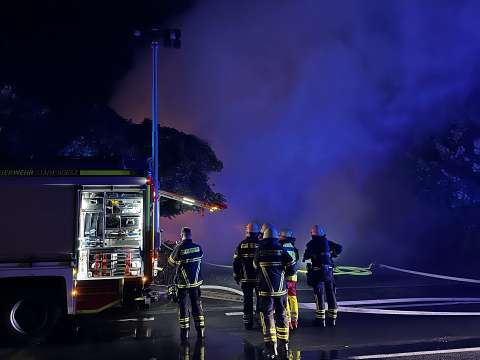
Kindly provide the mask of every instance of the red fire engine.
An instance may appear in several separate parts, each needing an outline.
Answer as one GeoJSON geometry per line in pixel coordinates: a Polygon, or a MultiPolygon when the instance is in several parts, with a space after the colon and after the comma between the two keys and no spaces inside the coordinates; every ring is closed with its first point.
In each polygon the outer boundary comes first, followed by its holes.
{"type": "MultiPolygon", "coordinates": [[[[128,170],[0,170],[0,195],[2,199],[2,211],[0,217],[0,307],[3,317],[3,326],[10,334],[20,338],[44,337],[64,316],[86,313],[95,313],[115,305],[130,303],[142,295],[142,290],[151,283],[156,271],[155,266],[156,249],[153,241],[152,192],[148,179],[128,170]]],[[[160,196],[179,201],[185,204],[214,212],[225,208],[225,204],[212,204],[169,192],[161,192],[160,196]]]]}

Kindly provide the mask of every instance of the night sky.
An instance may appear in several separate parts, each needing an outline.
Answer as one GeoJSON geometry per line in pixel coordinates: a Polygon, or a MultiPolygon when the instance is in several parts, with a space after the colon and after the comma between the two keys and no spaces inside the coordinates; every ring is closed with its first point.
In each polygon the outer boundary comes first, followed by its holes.
{"type": "Polygon", "coordinates": [[[25,92],[42,94],[45,100],[56,106],[75,101],[108,102],[120,115],[138,122],[150,116],[150,49],[148,44],[135,43],[128,35],[138,24],[155,22],[182,29],[182,50],[162,49],[160,53],[160,123],[197,135],[208,141],[224,164],[224,170],[213,178],[215,190],[225,194],[229,207],[227,211],[202,218],[197,215],[185,215],[164,223],[168,239],[177,237],[181,225],[192,225],[195,238],[204,245],[208,260],[229,263],[233,248],[242,237],[244,224],[249,221],[268,222],[295,230],[300,248],[306,243],[310,226],[315,223],[325,226],[330,238],[345,245],[344,263],[367,264],[369,260],[406,266],[421,260],[419,253],[431,253],[432,258],[441,255],[436,240],[424,235],[446,216],[417,199],[409,187],[407,171],[399,165],[398,158],[411,143],[435,133],[447,121],[452,107],[462,103],[477,88],[480,45],[480,1],[410,0],[334,1],[304,0],[295,2],[272,0],[234,2],[219,0],[198,2],[165,2],[155,9],[154,2],[140,2],[138,7],[107,3],[98,7],[97,2],[81,2],[58,9],[59,2],[46,2],[56,8],[52,11],[44,4],[26,13],[27,28],[20,26],[17,17],[5,16],[11,21],[2,23],[2,33],[21,31],[10,38],[30,40],[34,31],[34,41],[15,42],[15,53],[3,53],[1,77],[14,82],[25,92]],[[41,38],[48,39],[46,52],[41,38]],[[66,30],[59,35],[56,25],[66,30]],[[42,24],[37,32],[32,24],[42,24]]]}
{"type": "Polygon", "coordinates": [[[20,95],[34,97],[40,102],[52,107],[64,108],[81,103],[106,103],[117,88],[117,83],[134,64],[135,49],[142,47],[143,43],[132,36],[135,29],[163,23],[168,19],[191,8],[196,1],[190,0],[145,0],[130,2],[109,0],[105,1],[86,0],[80,1],[45,0],[20,0],[16,1],[3,1],[0,5],[0,81],[14,85],[16,92],[20,95]]]}

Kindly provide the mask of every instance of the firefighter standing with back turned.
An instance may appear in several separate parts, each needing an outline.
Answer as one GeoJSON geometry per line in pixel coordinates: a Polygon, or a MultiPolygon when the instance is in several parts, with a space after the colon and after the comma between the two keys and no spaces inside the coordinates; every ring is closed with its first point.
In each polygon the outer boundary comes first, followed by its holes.
{"type": "Polygon", "coordinates": [[[272,225],[267,225],[263,232],[263,236],[254,258],[254,265],[258,272],[259,283],[258,288],[259,294],[260,316],[265,345],[264,354],[266,358],[273,359],[277,358],[277,339],[279,340],[280,348],[284,356],[288,356],[288,349],[289,333],[287,307],[287,293],[285,277],[293,275],[295,267],[295,261],[282,246],[279,241],[279,237],[277,229],[272,225]]]}
{"type": "Polygon", "coordinates": [[[193,318],[199,339],[204,339],[205,335],[205,320],[201,300],[200,286],[203,282],[201,272],[201,263],[203,256],[203,252],[201,246],[192,241],[192,232],[190,228],[184,227],[181,232],[182,241],[178,244],[169,257],[168,262],[170,266],[178,266],[176,281],[178,288],[179,318],[179,324],[182,341],[186,341],[189,337],[190,319],[187,303],[187,295],[189,296],[193,318]]]}
{"type": "Polygon", "coordinates": [[[254,304],[253,300],[254,292],[256,293],[257,301],[257,310],[258,312],[257,272],[253,265],[254,256],[256,251],[259,246],[259,226],[253,222],[246,225],[246,238],[238,245],[234,254],[233,269],[235,282],[240,283],[243,293],[243,303],[244,301],[243,318],[245,329],[252,329],[254,318],[254,304]]]}
{"type": "Polygon", "coordinates": [[[324,297],[326,297],[328,305],[328,310],[327,314],[330,325],[335,326],[337,315],[337,306],[336,297],[334,289],[333,264],[332,258],[340,254],[342,250],[341,245],[332,242],[327,239],[325,230],[317,225],[314,225],[311,229],[311,240],[307,244],[304,256],[302,261],[311,260],[311,263],[307,264],[307,282],[313,289],[316,302],[316,316],[314,325],[326,327],[326,318],[325,301],[324,297]]]}
{"type": "MultiPolygon", "coordinates": [[[[293,275],[287,277],[287,291],[288,299],[289,321],[289,326],[291,330],[297,329],[298,325],[298,311],[299,311],[297,298],[296,294],[297,276],[296,270],[293,275]]],[[[291,257],[297,262],[299,261],[299,254],[298,250],[294,245],[296,238],[295,238],[291,229],[285,229],[280,232],[280,242],[291,257]]]]}

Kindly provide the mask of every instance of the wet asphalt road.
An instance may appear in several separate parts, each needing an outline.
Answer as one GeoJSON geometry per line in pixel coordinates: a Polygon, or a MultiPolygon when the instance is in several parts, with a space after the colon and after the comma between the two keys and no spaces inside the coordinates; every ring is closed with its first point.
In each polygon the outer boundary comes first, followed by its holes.
{"type": "MultiPolygon", "coordinates": [[[[189,345],[180,346],[176,318],[176,307],[172,304],[158,305],[145,312],[129,314],[115,310],[107,312],[99,316],[80,318],[77,331],[60,334],[44,344],[13,349],[7,342],[0,350],[0,359],[83,359],[133,359],[137,360],[170,359],[261,359],[262,338],[259,330],[247,331],[243,329],[241,316],[236,314],[241,311],[241,304],[236,296],[204,290],[204,305],[206,310],[207,338],[204,344],[197,343],[194,331],[189,345]]],[[[308,309],[300,309],[300,328],[291,337],[291,359],[354,359],[387,358],[385,354],[413,352],[413,355],[387,357],[394,359],[480,359],[480,350],[451,353],[418,354],[418,352],[480,347],[480,316],[434,316],[346,313],[340,313],[336,328],[319,329],[312,326],[313,311],[308,309]]],[[[337,281],[339,301],[405,298],[480,298],[480,285],[425,278],[381,270],[368,277],[339,277],[337,281]]],[[[480,312],[480,304],[471,299],[467,302],[429,301],[415,300],[411,302],[403,301],[387,304],[364,304],[357,307],[366,308],[415,311],[480,312]]],[[[206,283],[239,288],[232,282],[229,270],[205,266],[206,283]]],[[[300,280],[298,300],[303,303],[312,303],[312,294],[300,280]]]]}

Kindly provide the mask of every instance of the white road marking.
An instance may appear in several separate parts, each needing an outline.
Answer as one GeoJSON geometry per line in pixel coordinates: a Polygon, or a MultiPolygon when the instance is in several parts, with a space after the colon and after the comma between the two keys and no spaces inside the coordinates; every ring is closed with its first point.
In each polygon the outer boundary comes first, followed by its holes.
{"type": "Polygon", "coordinates": [[[134,318],[120,319],[116,321],[118,322],[137,322],[150,321],[154,321],[155,319],[154,317],[151,317],[147,318],[134,318]]]}
{"type": "MultiPolygon", "coordinates": [[[[370,314],[393,315],[397,315],[420,316],[480,316],[480,312],[457,312],[423,311],[395,310],[380,309],[372,308],[345,307],[339,307],[338,310],[339,312],[358,313],[370,314]]],[[[315,309],[315,304],[313,304],[313,307],[309,307],[312,309],[315,309]]]]}
{"type": "MultiPolygon", "coordinates": [[[[480,303],[480,298],[406,298],[400,299],[385,299],[369,300],[347,301],[337,303],[340,305],[356,305],[379,304],[404,303],[411,303],[408,305],[397,305],[403,307],[427,306],[442,305],[469,304],[480,303]],[[430,304],[411,304],[416,301],[433,302],[430,304]],[[440,301],[445,300],[444,302],[438,303],[434,303],[434,301],[440,301]]],[[[394,310],[375,308],[368,308],[348,306],[339,306],[338,311],[341,312],[369,314],[394,315],[423,316],[480,316],[480,312],[459,312],[425,311],[394,310]]],[[[299,307],[302,309],[307,309],[316,310],[316,303],[299,303],[299,307]]],[[[241,312],[230,312],[224,314],[227,316],[238,316],[244,314],[241,312]]]]}
{"type": "Polygon", "coordinates": [[[228,287],[213,285],[203,285],[202,284],[201,289],[212,290],[221,290],[234,293],[238,295],[239,295],[243,296],[243,292],[240,290],[228,287]]]}
{"type": "Polygon", "coordinates": [[[384,354],[366,355],[349,357],[349,359],[356,360],[380,359],[401,357],[414,356],[441,354],[461,353],[468,352],[480,352],[480,347],[475,347],[473,348],[466,348],[450,349],[442,350],[424,351],[412,352],[400,353],[384,354]]]}
{"type": "Polygon", "coordinates": [[[471,283],[480,284],[480,280],[476,279],[465,278],[448,276],[444,275],[428,273],[415,271],[396,267],[386,265],[382,264],[377,265],[382,268],[386,268],[392,270],[411,274],[440,279],[471,283]]]}
{"type": "Polygon", "coordinates": [[[204,264],[205,264],[216,267],[227,269],[231,269],[234,268],[230,265],[226,265],[216,264],[208,262],[204,262],[204,264]]]}
{"type": "Polygon", "coordinates": [[[479,304],[480,302],[480,301],[460,301],[456,302],[440,302],[424,303],[402,304],[390,305],[386,305],[382,306],[382,309],[406,308],[424,307],[439,306],[463,305],[466,304],[479,304]]]}
{"type": "Polygon", "coordinates": [[[458,302],[463,301],[467,302],[472,301],[480,301],[480,298],[474,297],[476,298],[428,298],[398,298],[376,299],[365,300],[343,301],[339,301],[338,304],[347,306],[356,305],[362,305],[385,304],[403,303],[426,302],[436,302],[443,301],[441,302],[452,301],[456,301],[458,302]]]}
{"type": "MultiPolygon", "coordinates": [[[[428,304],[431,306],[436,302],[441,301],[443,305],[447,305],[457,303],[461,304],[478,303],[480,298],[397,298],[393,299],[384,299],[362,300],[337,302],[339,306],[338,311],[342,312],[370,314],[393,315],[424,316],[480,316],[480,312],[462,312],[428,311],[393,310],[378,308],[367,308],[352,306],[353,305],[374,305],[406,303],[412,305],[404,305],[402,307],[415,306],[414,302],[432,302],[433,304],[428,304]]],[[[316,303],[300,303],[299,307],[303,309],[316,309],[316,303]]],[[[422,305],[426,306],[427,304],[422,305]]]]}
{"type": "MultiPolygon", "coordinates": [[[[410,307],[447,305],[466,304],[475,304],[480,303],[480,298],[458,298],[403,298],[381,299],[342,301],[338,302],[340,312],[389,315],[427,316],[480,316],[480,312],[425,311],[396,310],[376,308],[364,308],[351,305],[376,305],[399,304],[404,304],[406,305],[390,306],[390,308],[399,307],[410,307]],[[414,304],[418,302],[429,302],[432,304],[414,304]]],[[[222,290],[234,293],[243,297],[243,293],[239,290],[227,287],[212,285],[204,285],[202,288],[214,290],[222,290]]],[[[303,309],[316,309],[316,303],[299,303],[299,307],[303,309]]],[[[232,313],[226,313],[227,316],[233,316],[240,315],[243,313],[237,312],[232,313]]]]}
{"type": "Polygon", "coordinates": [[[243,315],[243,312],[228,312],[224,314],[227,316],[238,316],[243,315]]]}

